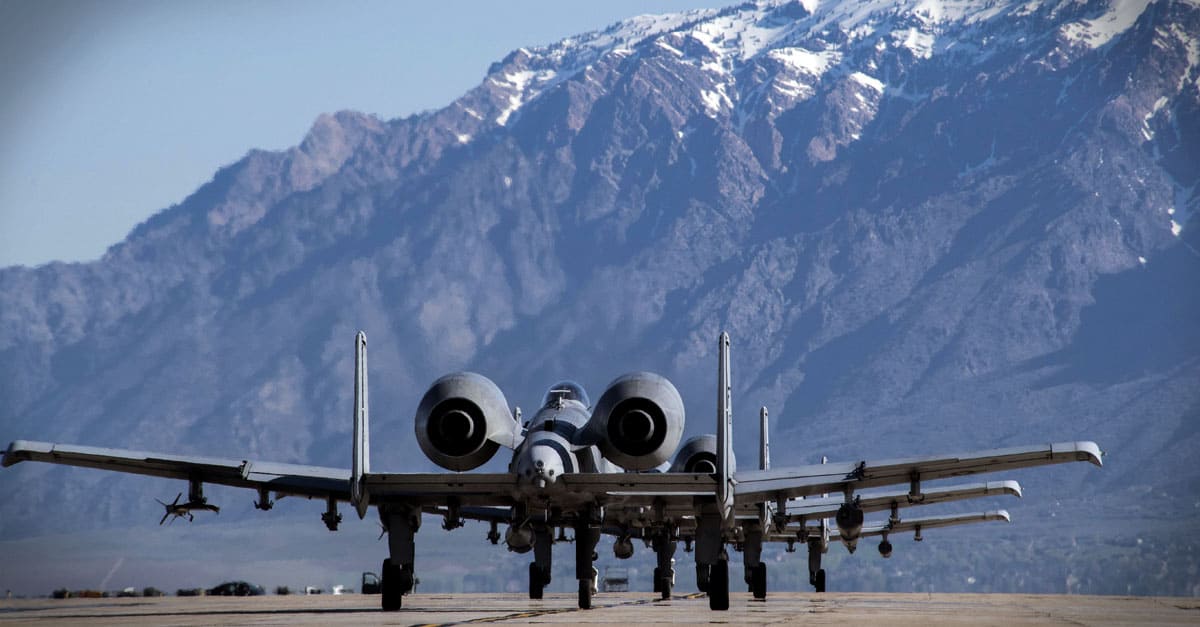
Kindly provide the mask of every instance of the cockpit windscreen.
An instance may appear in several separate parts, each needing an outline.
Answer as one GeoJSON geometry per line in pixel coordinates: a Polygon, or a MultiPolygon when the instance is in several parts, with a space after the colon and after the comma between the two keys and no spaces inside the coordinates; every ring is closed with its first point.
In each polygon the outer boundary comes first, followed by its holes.
{"type": "Polygon", "coordinates": [[[580,402],[586,407],[590,407],[590,401],[583,387],[574,381],[566,380],[553,385],[547,392],[544,399],[543,406],[548,406],[556,402],[560,399],[567,400],[574,400],[580,402]]]}

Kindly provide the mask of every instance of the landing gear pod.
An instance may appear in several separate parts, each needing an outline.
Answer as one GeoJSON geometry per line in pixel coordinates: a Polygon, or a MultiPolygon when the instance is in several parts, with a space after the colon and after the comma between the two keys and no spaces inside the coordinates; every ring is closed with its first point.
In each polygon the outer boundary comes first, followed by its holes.
{"type": "Polygon", "coordinates": [[[647,372],[625,374],[613,381],[600,398],[587,428],[596,436],[601,451],[605,458],[627,470],[646,470],[654,468],[666,461],[678,445],[681,438],[684,424],[684,410],[682,400],[676,388],[665,377],[647,372]]]}
{"type": "Polygon", "coordinates": [[[507,401],[498,387],[486,377],[471,372],[461,372],[440,377],[424,395],[415,415],[415,432],[419,445],[428,458],[447,470],[470,471],[489,461],[501,444],[511,448],[520,428],[509,412],[507,401]]]}

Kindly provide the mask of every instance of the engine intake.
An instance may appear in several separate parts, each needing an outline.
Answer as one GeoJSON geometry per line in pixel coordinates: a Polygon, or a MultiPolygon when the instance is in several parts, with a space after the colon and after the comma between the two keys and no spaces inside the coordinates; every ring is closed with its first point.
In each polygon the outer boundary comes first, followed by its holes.
{"type": "Polygon", "coordinates": [[[624,374],[612,382],[600,398],[589,422],[588,428],[595,438],[605,458],[627,470],[649,470],[666,461],[681,439],[684,423],[683,403],[675,387],[665,377],[647,372],[624,374]]]}
{"type": "Polygon", "coordinates": [[[415,434],[420,446],[427,457],[445,469],[456,471],[465,471],[474,469],[490,460],[502,443],[511,443],[519,428],[509,412],[507,401],[497,386],[490,379],[474,373],[462,372],[440,377],[427,391],[419,404],[415,418],[415,434]]]}
{"type": "MultiPolygon", "coordinates": [[[[711,434],[693,436],[687,440],[679,450],[668,472],[680,472],[713,474],[717,473],[717,447],[716,436],[711,434]]],[[[735,462],[731,461],[731,465],[736,466],[735,462]]]]}

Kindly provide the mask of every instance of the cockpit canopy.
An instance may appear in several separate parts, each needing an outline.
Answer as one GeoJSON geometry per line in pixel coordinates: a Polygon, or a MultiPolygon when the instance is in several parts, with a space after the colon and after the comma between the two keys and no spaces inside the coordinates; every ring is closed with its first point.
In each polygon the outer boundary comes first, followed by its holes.
{"type": "Polygon", "coordinates": [[[591,403],[583,387],[579,384],[573,381],[565,380],[554,385],[548,390],[544,398],[543,407],[548,406],[561,400],[574,400],[579,402],[586,407],[590,407],[591,403]]]}

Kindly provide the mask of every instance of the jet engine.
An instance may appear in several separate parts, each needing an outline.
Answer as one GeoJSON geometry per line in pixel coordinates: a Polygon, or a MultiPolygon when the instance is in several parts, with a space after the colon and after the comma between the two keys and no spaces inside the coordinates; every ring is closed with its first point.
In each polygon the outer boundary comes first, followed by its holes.
{"type": "Polygon", "coordinates": [[[496,453],[501,443],[511,447],[520,428],[510,413],[508,404],[502,392],[490,379],[474,373],[464,372],[446,375],[438,379],[423,396],[415,415],[415,434],[421,448],[427,457],[443,468],[454,471],[469,471],[485,463],[496,453]]]}
{"type": "MultiPolygon", "coordinates": [[[[717,464],[716,453],[717,449],[716,436],[711,434],[705,434],[690,438],[682,445],[670,467],[668,472],[681,472],[713,474],[717,472],[717,464]]],[[[731,460],[731,466],[736,467],[735,461],[731,460]]]]}
{"type": "Polygon", "coordinates": [[[676,388],[665,377],[647,372],[624,374],[612,382],[598,401],[587,428],[606,458],[626,470],[649,470],[665,462],[678,445],[684,426],[684,410],[682,400],[676,388]]]}

